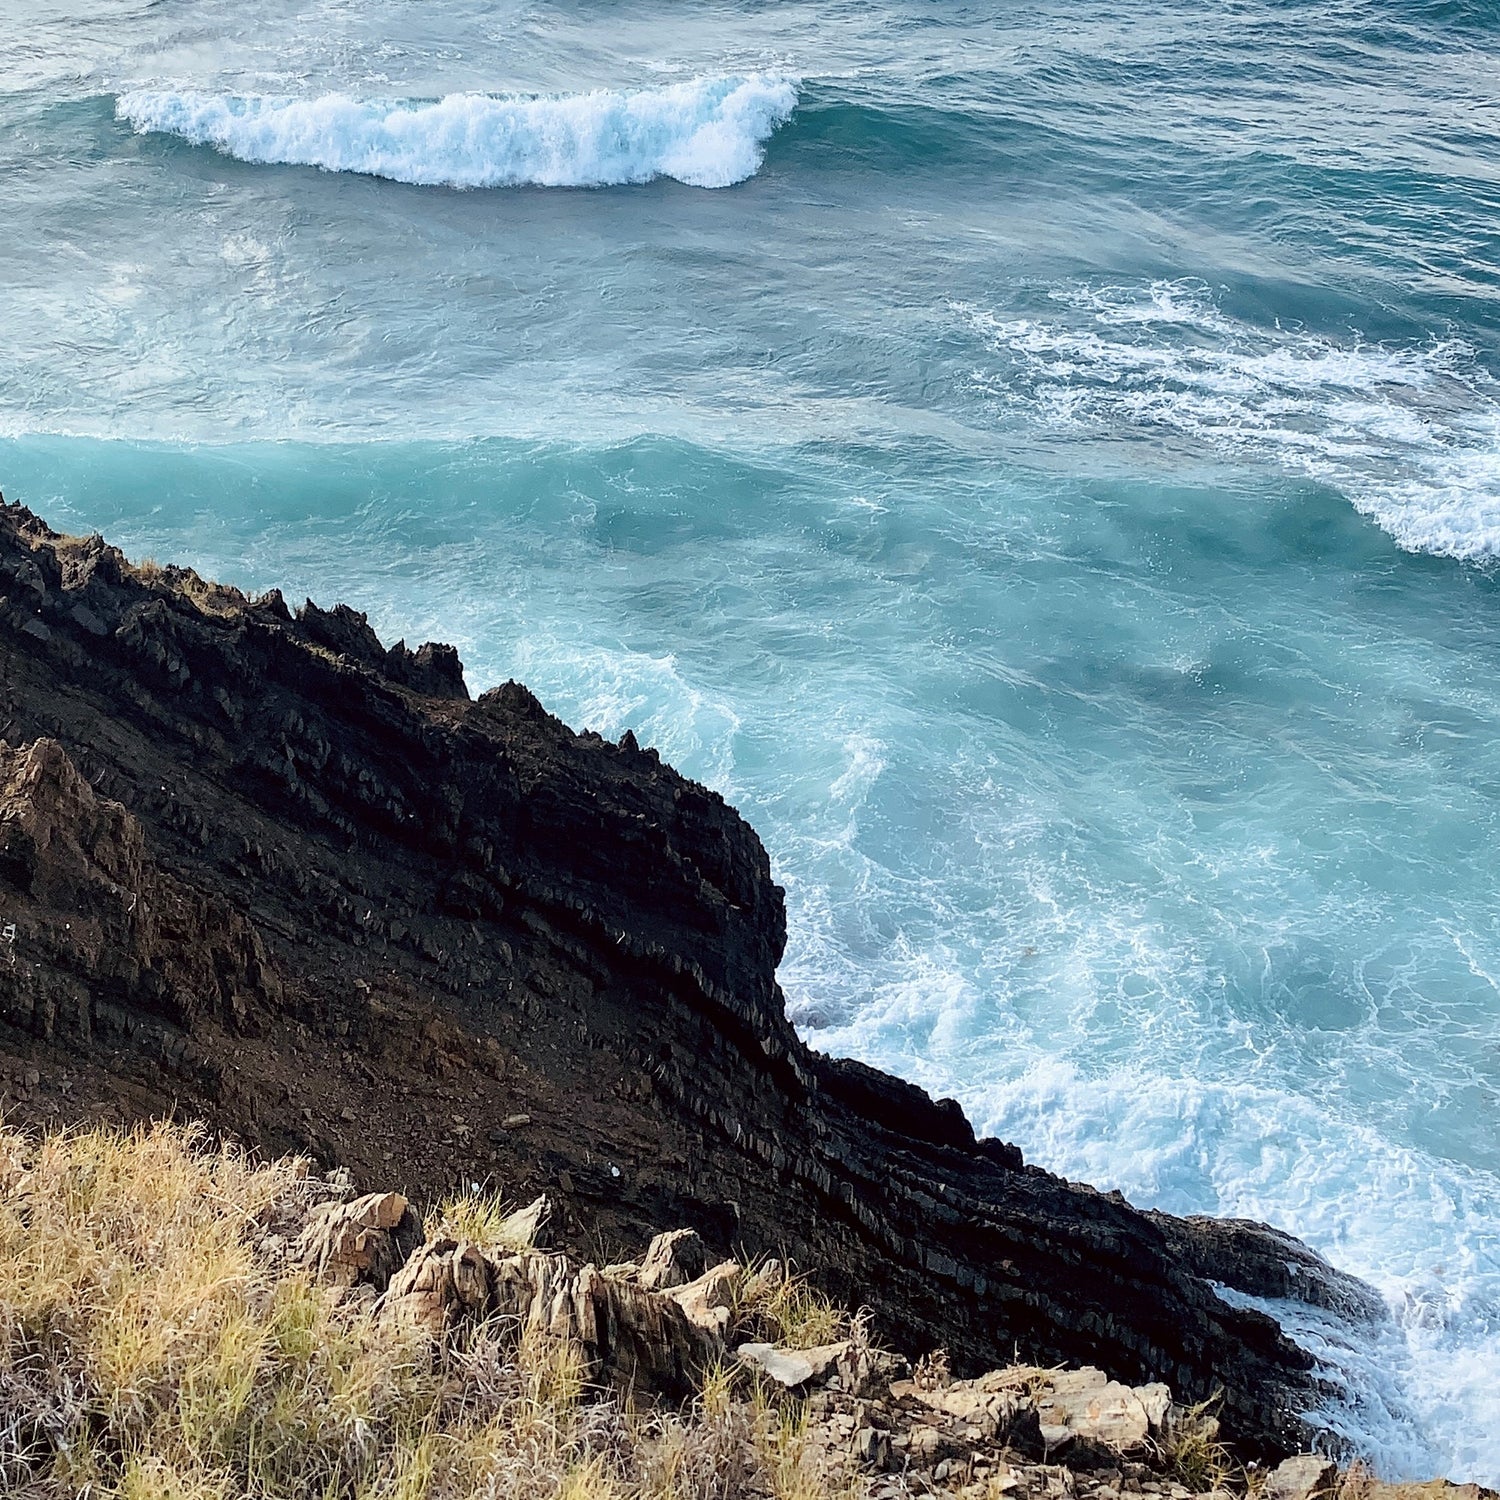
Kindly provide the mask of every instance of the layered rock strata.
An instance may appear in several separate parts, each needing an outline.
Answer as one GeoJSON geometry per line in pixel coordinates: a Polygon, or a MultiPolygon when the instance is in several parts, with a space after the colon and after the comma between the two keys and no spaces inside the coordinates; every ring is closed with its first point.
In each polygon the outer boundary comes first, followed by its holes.
{"type": "Polygon", "coordinates": [[[99,538],[60,537],[20,506],[0,507],[0,1085],[9,1110],[35,1120],[189,1112],[264,1149],[345,1163],[358,1182],[412,1188],[502,1180],[511,1192],[550,1194],[557,1242],[597,1263],[667,1226],[690,1225],[716,1253],[779,1254],[815,1270],[842,1299],[868,1301],[885,1341],[914,1353],[942,1344],[960,1372],[1010,1362],[1089,1363],[1132,1385],[1161,1379],[1189,1403],[1222,1391],[1225,1432],[1266,1457],[1302,1446],[1301,1412],[1320,1399],[1311,1361],[1264,1316],[1230,1307],[1213,1283],[1258,1296],[1298,1295],[1356,1317],[1376,1314],[1372,1296],[1294,1242],[1254,1226],[1163,1218],[1025,1164],[1014,1146],[977,1138],[957,1106],[857,1063],[821,1057],[795,1035],[775,980],[786,920],[764,847],[732,808],[634,742],[571,732],[515,682],[471,699],[450,647],[384,648],[360,613],[247,596],[177,568],[134,567],[99,538]]]}

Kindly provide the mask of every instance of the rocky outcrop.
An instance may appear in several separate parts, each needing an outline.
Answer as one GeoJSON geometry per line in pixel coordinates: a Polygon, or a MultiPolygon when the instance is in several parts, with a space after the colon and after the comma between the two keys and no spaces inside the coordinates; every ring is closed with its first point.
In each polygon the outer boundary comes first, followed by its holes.
{"type": "MultiPolygon", "coordinates": [[[[1189,1402],[1222,1393],[1225,1432],[1268,1456],[1301,1446],[1300,1414],[1319,1394],[1310,1360],[1266,1318],[1226,1304],[1214,1282],[1254,1295],[1299,1295],[1364,1316],[1369,1294],[1261,1228],[1164,1219],[1024,1164],[1014,1146],[976,1138],[957,1106],[858,1064],[820,1057],[795,1036],[775,981],[786,921],[764,848],[729,806],[634,742],[571,732],[514,682],[471,700],[451,649],[383,647],[360,614],[243,595],[182,569],[137,569],[99,538],[62,538],[20,507],[2,508],[0,531],[0,1107],[27,1119],[191,1112],[263,1149],[344,1162],[361,1185],[424,1189],[494,1180],[555,1199],[558,1242],[640,1244],[659,1229],[688,1224],[712,1250],[787,1255],[868,1301],[885,1338],[913,1354],[941,1343],[961,1372],[1002,1364],[1016,1351],[1040,1364],[1089,1362],[1131,1386],[1162,1379],[1189,1402]]],[[[422,1319],[450,1296],[496,1297],[457,1242],[398,1272],[385,1297],[422,1319]]],[[[640,1290],[667,1289],[680,1274],[708,1314],[717,1292],[664,1251],[640,1265],[640,1290]]],[[[605,1294],[574,1289],[606,1344],[629,1338],[631,1314],[605,1294]]],[[[377,1281],[375,1240],[325,1253],[377,1281]]],[[[390,1205],[358,1234],[389,1234],[390,1205]]]]}
{"type": "Polygon", "coordinates": [[[364,1284],[382,1292],[424,1238],[421,1220],[402,1195],[395,1193],[370,1193],[345,1204],[333,1199],[315,1206],[294,1248],[293,1257],[321,1279],[346,1288],[364,1284]]]}

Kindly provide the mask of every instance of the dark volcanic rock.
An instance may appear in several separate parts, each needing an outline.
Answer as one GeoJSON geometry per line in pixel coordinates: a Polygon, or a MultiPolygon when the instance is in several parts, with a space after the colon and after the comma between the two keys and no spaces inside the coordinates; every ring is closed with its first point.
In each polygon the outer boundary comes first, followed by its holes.
{"type": "Polygon", "coordinates": [[[717,795],[678,776],[650,750],[571,732],[514,682],[471,701],[450,648],[385,649],[356,611],[307,606],[293,618],[278,593],[253,600],[180,569],[133,568],[99,539],[60,538],[20,507],[0,507],[0,1096],[22,1118],[126,1117],[179,1108],[272,1152],[295,1149],[347,1164],[361,1184],[423,1191],[496,1179],[517,1199],[545,1190],[558,1204],[554,1235],[593,1256],[690,1224],[712,1249],[790,1255],[842,1298],[868,1301],[884,1337],[913,1353],[945,1344],[956,1367],[1087,1361],[1130,1383],[1162,1378],[1186,1401],[1225,1391],[1225,1429],[1267,1457],[1300,1446],[1298,1413],[1318,1395],[1309,1360],[1265,1318],[1228,1307],[1209,1282],[1351,1307],[1368,1299],[1305,1251],[1254,1227],[1163,1219],[1023,1164],[1014,1147],[976,1139],[958,1107],[865,1067],[812,1053],[789,1026],[774,975],[786,935],[783,902],[759,839],[717,795]]]}

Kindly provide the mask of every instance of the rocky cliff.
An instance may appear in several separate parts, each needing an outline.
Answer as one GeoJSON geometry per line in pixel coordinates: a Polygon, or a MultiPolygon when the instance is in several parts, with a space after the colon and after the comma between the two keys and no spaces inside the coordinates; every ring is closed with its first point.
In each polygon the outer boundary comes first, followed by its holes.
{"type": "Polygon", "coordinates": [[[690,1225],[716,1250],[787,1255],[871,1308],[885,1340],[915,1355],[941,1344],[959,1372],[1010,1362],[1089,1363],[1128,1383],[1163,1380],[1186,1402],[1222,1392],[1225,1433],[1267,1458],[1305,1445],[1299,1414],[1320,1399],[1312,1362],[1265,1317],[1230,1307],[1212,1283],[1263,1296],[1300,1295],[1358,1317],[1375,1315],[1373,1296],[1285,1237],[1255,1226],[1158,1217],[1025,1164],[1013,1146],[976,1137],[957,1106],[858,1064],[813,1053],[788,1024],[775,976],[785,937],[784,904],[757,836],[717,795],[678,776],[651,750],[570,731],[514,682],[472,700],[450,647],[384,647],[359,613],[246,596],[177,568],[134,567],[101,539],[60,537],[22,507],[0,510],[0,1063],[8,1110],[26,1120],[190,1113],[271,1153],[302,1151],[386,1187],[501,1180],[515,1196],[545,1190],[557,1206],[554,1237],[600,1263],[665,1226],[690,1225]]]}

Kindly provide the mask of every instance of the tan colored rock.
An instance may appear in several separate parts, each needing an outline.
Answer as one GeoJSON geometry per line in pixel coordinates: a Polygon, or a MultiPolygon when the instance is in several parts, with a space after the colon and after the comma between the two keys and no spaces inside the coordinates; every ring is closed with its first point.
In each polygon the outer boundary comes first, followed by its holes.
{"type": "Polygon", "coordinates": [[[1048,1438],[1053,1429],[1065,1429],[1070,1440],[1081,1438],[1127,1453],[1142,1449],[1160,1431],[1171,1405],[1170,1389],[1157,1383],[1136,1389],[1113,1381],[1092,1366],[1060,1373],[1050,1378],[1047,1388],[1035,1399],[1044,1439],[1051,1446],[1061,1446],[1063,1438],[1048,1438]]]}
{"type": "Polygon", "coordinates": [[[759,1371],[790,1391],[856,1373],[861,1351],[850,1341],[846,1340],[805,1350],[787,1350],[763,1343],[747,1343],[740,1345],[736,1352],[741,1363],[759,1371]]]}
{"type": "Polygon", "coordinates": [[[1262,1500],[1310,1500],[1319,1495],[1331,1494],[1338,1484],[1338,1471],[1336,1465],[1324,1456],[1308,1453],[1288,1458],[1269,1474],[1261,1492],[1262,1500]]]}
{"type": "Polygon", "coordinates": [[[530,1331],[575,1343],[584,1355],[590,1379],[621,1390],[683,1397],[696,1390],[703,1370],[723,1353],[722,1340],[712,1328],[698,1325],[673,1298],[606,1275],[591,1264],[577,1269],[566,1255],[530,1251],[491,1260],[472,1246],[450,1242],[426,1247],[393,1282],[381,1311],[384,1318],[416,1325],[437,1336],[469,1317],[489,1316],[516,1338],[530,1331]]]}
{"type": "Polygon", "coordinates": [[[1494,1490],[1475,1484],[1455,1484],[1445,1478],[1421,1483],[1390,1484],[1372,1481],[1364,1492],[1365,1500],[1500,1500],[1500,1495],[1494,1490]]]}
{"type": "Polygon", "coordinates": [[[619,1390],[685,1397],[697,1391],[704,1371],[723,1354],[723,1343],[718,1333],[693,1321],[679,1303],[668,1296],[603,1276],[594,1266],[586,1266],[577,1274],[572,1287],[572,1306],[576,1336],[591,1364],[594,1378],[619,1390]]]}
{"type": "Polygon", "coordinates": [[[739,1265],[733,1261],[726,1261],[716,1266],[694,1281],[669,1291],[667,1295],[678,1304],[691,1322],[722,1339],[731,1318],[741,1273],[739,1265]]]}
{"type": "Polygon", "coordinates": [[[485,1255],[471,1243],[444,1239],[424,1245],[393,1277],[380,1304],[379,1317],[391,1326],[417,1328],[436,1338],[464,1321],[476,1321],[489,1315],[492,1307],[493,1278],[485,1255]]]}
{"type": "Polygon", "coordinates": [[[403,1196],[396,1193],[372,1193],[343,1204],[335,1199],[314,1206],[292,1252],[293,1258],[310,1269],[319,1278],[341,1287],[368,1285],[381,1292],[422,1239],[422,1223],[403,1196]]]}
{"type": "Polygon", "coordinates": [[[646,1290],[663,1291],[687,1285],[703,1275],[707,1266],[707,1252],[699,1235],[689,1228],[657,1235],[652,1241],[640,1266],[636,1281],[646,1290]]]}
{"type": "Polygon", "coordinates": [[[552,1202],[544,1193],[526,1207],[511,1214],[505,1219],[501,1227],[501,1234],[506,1244],[518,1247],[535,1247],[552,1214],[552,1202]]]}
{"type": "Polygon", "coordinates": [[[527,1252],[502,1258],[491,1263],[491,1308],[497,1316],[511,1323],[518,1333],[529,1329],[547,1332],[559,1337],[573,1337],[575,1332],[572,1304],[573,1265],[565,1255],[527,1252]]]}

